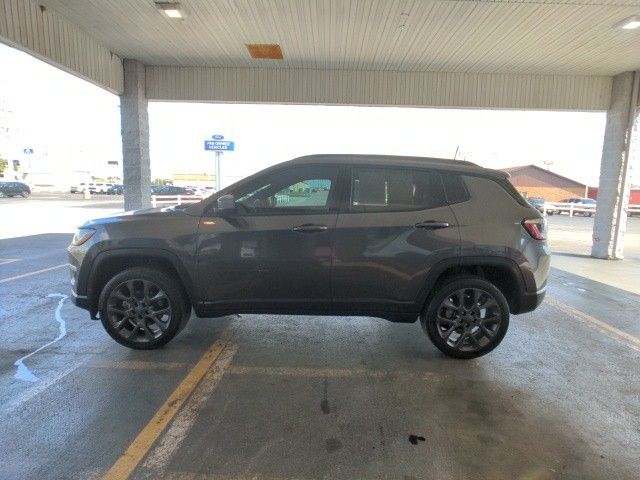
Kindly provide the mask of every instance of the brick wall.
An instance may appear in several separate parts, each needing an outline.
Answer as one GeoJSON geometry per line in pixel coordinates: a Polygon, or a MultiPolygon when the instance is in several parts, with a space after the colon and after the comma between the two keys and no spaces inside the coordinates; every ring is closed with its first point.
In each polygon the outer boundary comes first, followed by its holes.
{"type": "Polygon", "coordinates": [[[535,187],[531,186],[514,186],[524,197],[539,197],[543,198],[547,201],[556,202],[572,197],[583,197],[585,192],[583,187],[575,187],[565,188],[549,186],[539,186],[535,187]]]}

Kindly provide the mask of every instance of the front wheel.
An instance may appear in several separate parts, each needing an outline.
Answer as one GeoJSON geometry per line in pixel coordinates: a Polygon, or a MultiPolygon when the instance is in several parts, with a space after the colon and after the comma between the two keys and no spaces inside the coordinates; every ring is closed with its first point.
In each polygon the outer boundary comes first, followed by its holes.
{"type": "Polygon", "coordinates": [[[479,357],[489,352],[499,345],[507,332],[509,321],[509,306],[502,292],[491,283],[481,278],[468,276],[453,278],[439,286],[424,309],[421,315],[421,325],[435,346],[447,356],[464,359],[479,357]]]}
{"type": "Polygon", "coordinates": [[[191,312],[191,308],[180,286],[172,277],[161,271],[148,268],[131,268],[114,276],[103,288],[99,301],[101,322],[111,337],[119,343],[130,348],[143,350],[159,348],[169,342],[185,325],[191,312]]]}

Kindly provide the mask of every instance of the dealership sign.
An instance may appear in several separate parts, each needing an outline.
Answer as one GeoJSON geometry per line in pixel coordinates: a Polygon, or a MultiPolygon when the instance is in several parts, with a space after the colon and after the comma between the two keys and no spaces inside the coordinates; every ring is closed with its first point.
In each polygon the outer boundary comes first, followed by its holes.
{"type": "Polygon", "coordinates": [[[211,140],[206,139],[204,142],[204,147],[205,151],[235,151],[235,141],[224,140],[224,135],[215,134],[217,135],[212,135],[211,140]]]}

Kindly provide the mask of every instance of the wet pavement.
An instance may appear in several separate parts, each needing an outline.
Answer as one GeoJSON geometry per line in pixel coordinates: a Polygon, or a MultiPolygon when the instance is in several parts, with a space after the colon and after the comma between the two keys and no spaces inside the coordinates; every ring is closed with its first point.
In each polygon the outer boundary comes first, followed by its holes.
{"type": "MultiPolygon", "coordinates": [[[[71,237],[66,233],[53,233],[0,240],[0,437],[0,478],[113,478],[116,463],[134,478],[271,479],[348,479],[352,478],[429,479],[636,479],[640,470],[640,334],[636,313],[640,311],[640,296],[631,291],[564,270],[553,268],[547,301],[533,313],[513,317],[505,340],[493,353],[472,361],[451,360],[441,355],[422,333],[419,324],[392,324],[381,319],[253,315],[215,319],[192,319],[186,329],[161,351],[136,352],[117,345],[87,313],[74,307],[67,298],[69,282],[64,249],[71,237]],[[17,373],[16,361],[59,337],[64,326],[64,336],[22,362],[34,378],[17,373]],[[217,356],[202,369],[202,357],[214,349],[217,356]],[[193,389],[185,380],[202,378],[193,389]],[[172,413],[160,419],[157,412],[172,413]]],[[[593,271],[600,269],[601,261],[590,259],[593,271]]]]}

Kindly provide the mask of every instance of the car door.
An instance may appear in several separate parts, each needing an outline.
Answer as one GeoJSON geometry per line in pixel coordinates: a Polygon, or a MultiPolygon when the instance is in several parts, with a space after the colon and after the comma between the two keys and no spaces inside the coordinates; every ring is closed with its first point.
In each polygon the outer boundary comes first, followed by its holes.
{"type": "Polygon", "coordinates": [[[415,303],[424,287],[427,276],[435,264],[445,259],[457,258],[459,250],[459,233],[454,214],[447,204],[441,177],[437,171],[360,165],[351,168],[351,191],[337,220],[334,243],[334,265],[332,277],[335,304],[339,309],[366,312],[377,309],[416,309],[415,303]]]}
{"type": "Polygon", "coordinates": [[[331,299],[331,284],[332,238],[337,218],[336,192],[339,166],[300,165],[276,170],[232,191],[236,205],[233,213],[222,215],[211,212],[201,219],[199,233],[198,266],[202,297],[210,304],[224,305],[237,311],[278,311],[329,308],[331,299]]]}

